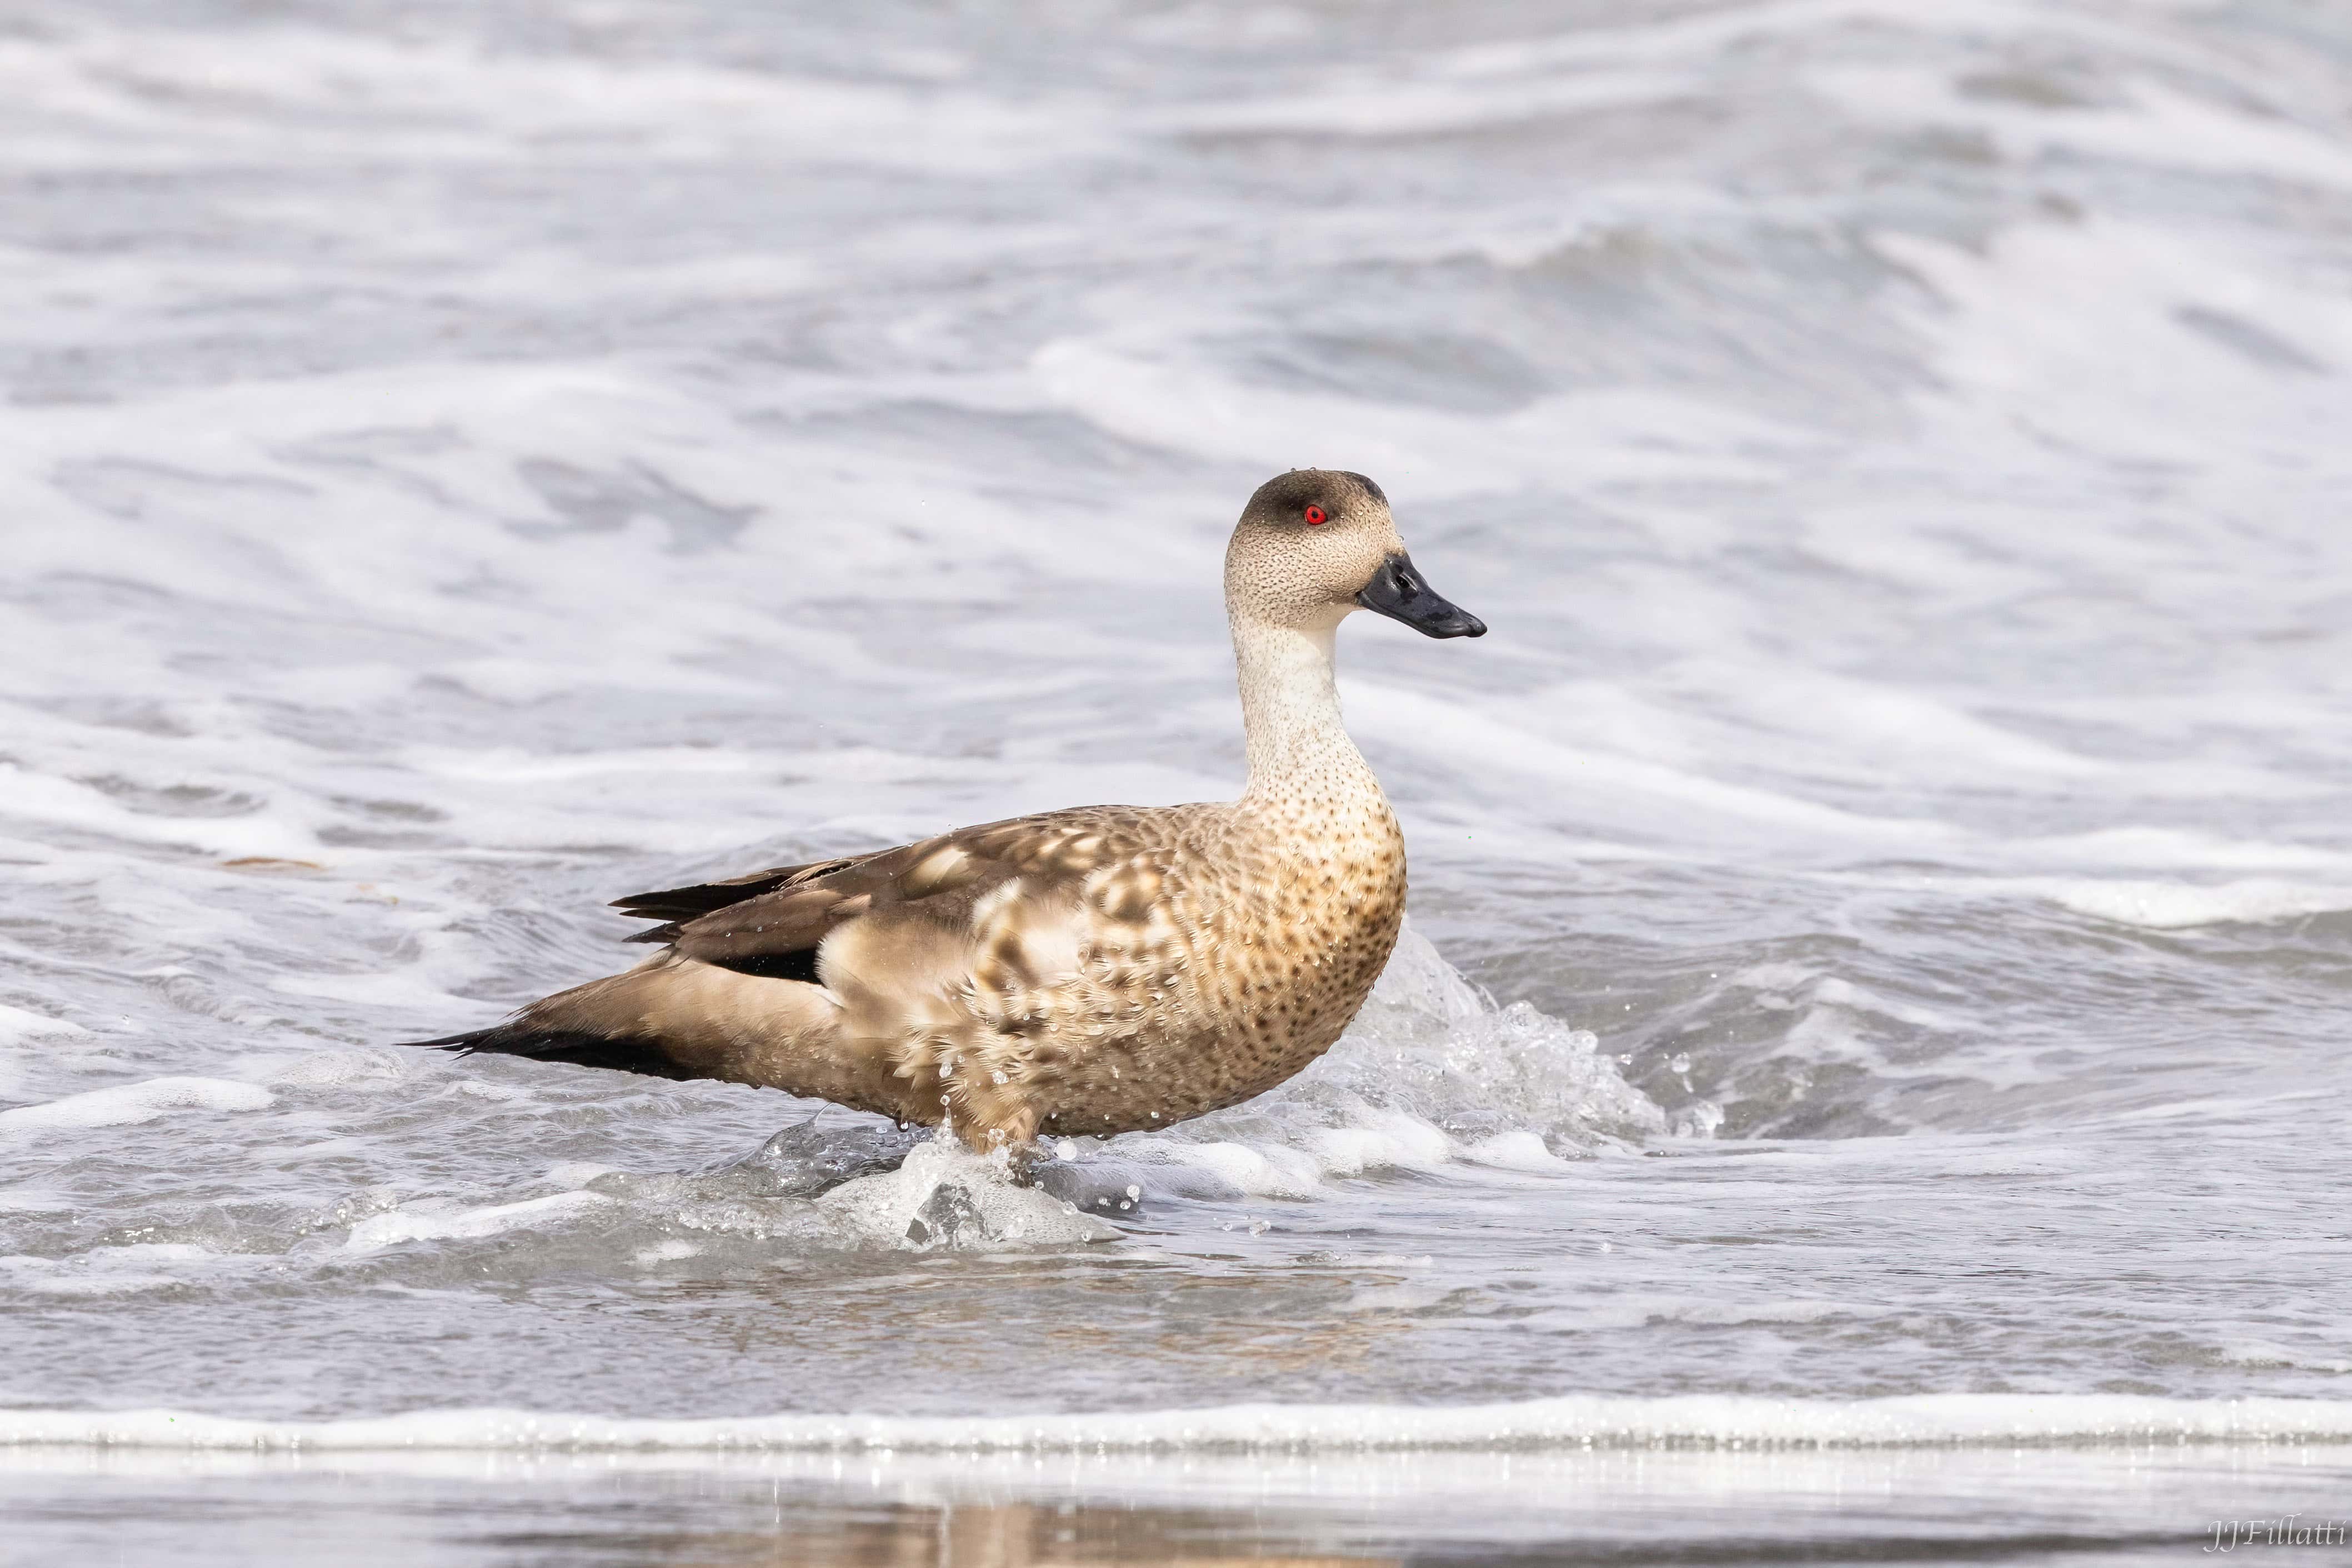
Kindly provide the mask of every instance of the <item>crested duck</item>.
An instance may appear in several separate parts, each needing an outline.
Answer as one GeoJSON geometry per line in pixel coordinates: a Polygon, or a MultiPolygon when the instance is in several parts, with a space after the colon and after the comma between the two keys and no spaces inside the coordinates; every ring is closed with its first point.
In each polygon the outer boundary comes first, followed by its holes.
{"type": "Polygon", "coordinates": [[[1024,1148],[1042,1134],[1113,1134],[1171,1124],[1246,1100],[1292,1077],[1332,1046],[1364,1001],[1397,940],[1407,892],[1403,837],[1376,778],[1343,728],[1333,674],[1333,634],[1349,612],[1368,608],[1434,638],[1481,637],[1486,626],[1431,590],[1404,550],[1380,486],[1352,472],[1302,469],[1275,476],[1251,496],[1227,546],[1223,580],[1242,697],[1249,779],[1236,800],[1164,807],[1096,806],[1057,810],[954,831],[916,843],[618,899],[616,908],[658,923],[629,938],[662,948],[639,967],[532,1001],[503,1023],[416,1044],[655,1074],[765,1085],[919,1124],[946,1124],[973,1149],[1024,1148]]]}

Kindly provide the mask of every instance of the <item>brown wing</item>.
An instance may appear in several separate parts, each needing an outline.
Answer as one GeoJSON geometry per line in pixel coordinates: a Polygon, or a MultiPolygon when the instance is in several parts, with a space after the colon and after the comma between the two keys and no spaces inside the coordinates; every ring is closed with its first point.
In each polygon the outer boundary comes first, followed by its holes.
{"type": "Polygon", "coordinates": [[[1124,807],[1095,807],[1047,813],[964,829],[921,842],[865,855],[757,873],[741,878],[616,901],[626,912],[668,922],[635,935],[632,941],[670,943],[687,957],[742,971],[794,979],[815,979],[814,950],[835,925],[877,911],[905,907],[942,923],[961,923],[983,894],[1014,875],[1045,883],[1087,873],[1097,866],[1159,845],[1170,835],[1154,810],[1124,807]]]}

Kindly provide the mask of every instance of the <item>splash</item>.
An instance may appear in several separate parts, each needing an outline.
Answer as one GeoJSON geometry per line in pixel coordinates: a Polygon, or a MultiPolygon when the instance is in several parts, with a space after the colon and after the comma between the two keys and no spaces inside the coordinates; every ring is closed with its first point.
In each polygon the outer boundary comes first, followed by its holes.
{"type": "Polygon", "coordinates": [[[1253,1101],[1155,1134],[1061,1142],[1067,1159],[1101,1167],[1091,1178],[1048,1172],[1048,1181],[1088,1208],[1109,1212],[1135,1200],[1125,1185],[1179,1197],[1311,1199],[1328,1181],[1393,1170],[1433,1169],[1455,1162],[1525,1170],[1558,1171],[1565,1161],[1669,1134],[1666,1113],[1624,1080],[1591,1032],[1573,1028],[1523,1001],[1498,1006],[1472,985],[1409,923],[1371,998],[1338,1046],[1299,1075],[1253,1101]],[[1129,1167],[1158,1167],[1150,1177],[1128,1182],[1129,1167]]]}

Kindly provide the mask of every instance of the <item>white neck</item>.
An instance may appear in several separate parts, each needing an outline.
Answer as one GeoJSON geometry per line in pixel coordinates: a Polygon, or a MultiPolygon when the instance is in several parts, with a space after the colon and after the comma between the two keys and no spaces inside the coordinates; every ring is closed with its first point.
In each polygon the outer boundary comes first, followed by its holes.
{"type": "Polygon", "coordinates": [[[1325,625],[1302,629],[1237,618],[1233,627],[1249,768],[1246,799],[1341,787],[1378,789],[1377,781],[1343,727],[1334,674],[1333,641],[1339,614],[1325,625]]]}

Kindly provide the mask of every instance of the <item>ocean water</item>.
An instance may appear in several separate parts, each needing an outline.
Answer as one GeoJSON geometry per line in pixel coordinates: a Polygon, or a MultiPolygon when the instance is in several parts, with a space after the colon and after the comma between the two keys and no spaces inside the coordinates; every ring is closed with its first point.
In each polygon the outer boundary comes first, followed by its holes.
{"type": "Polygon", "coordinates": [[[85,1],[0,18],[0,1437],[1,1561],[897,1562],[1309,1561],[2178,1560],[2231,1518],[2352,1515],[2352,16],[2336,0],[1820,0],[736,5],[710,0],[85,1]],[[929,1136],[771,1092],[399,1050],[629,961],[614,896],[1063,804],[1225,797],[1243,773],[1217,563],[1240,502],[1271,471],[1318,464],[1373,475],[1429,579],[1495,632],[1446,644],[1360,616],[1339,639],[1346,710],[1409,835],[1412,924],[1373,1003],[1329,1058],[1265,1099],[1159,1134],[1064,1144],[1034,1189],[929,1136]]]}

